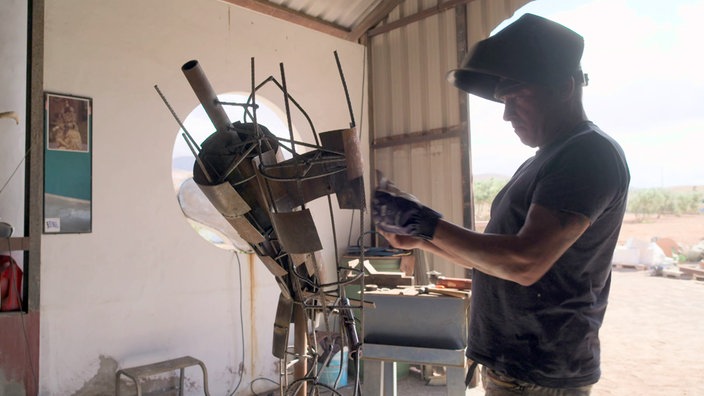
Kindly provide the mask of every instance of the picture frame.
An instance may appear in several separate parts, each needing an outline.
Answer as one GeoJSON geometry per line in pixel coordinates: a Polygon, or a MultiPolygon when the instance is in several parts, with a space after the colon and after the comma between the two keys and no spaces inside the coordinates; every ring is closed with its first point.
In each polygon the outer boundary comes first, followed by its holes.
{"type": "Polygon", "coordinates": [[[45,122],[44,133],[45,137],[44,160],[44,233],[90,233],[92,229],[92,119],[93,111],[91,98],[50,92],[45,92],[44,98],[45,122]]]}

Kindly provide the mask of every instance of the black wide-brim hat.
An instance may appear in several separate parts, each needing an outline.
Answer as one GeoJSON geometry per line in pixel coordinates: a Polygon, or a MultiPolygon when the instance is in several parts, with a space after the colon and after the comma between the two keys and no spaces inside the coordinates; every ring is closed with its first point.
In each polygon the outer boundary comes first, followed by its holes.
{"type": "Polygon", "coordinates": [[[527,83],[532,83],[551,86],[569,76],[582,77],[580,62],[584,47],[584,41],[582,36],[560,24],[545,18],[532,14],[526,14],[494,35],[475,44],[470,50],[459,68],[449,72],[447,76],[448,81],[461,90],[494,101],[500,101],[494,97],[494,91],[500,79],[507,79],[527,83]]]}

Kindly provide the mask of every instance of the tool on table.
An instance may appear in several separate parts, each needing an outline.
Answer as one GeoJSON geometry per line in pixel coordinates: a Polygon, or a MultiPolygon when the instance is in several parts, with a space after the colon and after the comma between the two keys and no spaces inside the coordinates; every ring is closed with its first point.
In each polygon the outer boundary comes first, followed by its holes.
{"type": "Polygon", "coordinates": [[[434,293],[452,297],[465,298],[468,296],[468,292],[455,289],[440,288],[436,287],[428,286],[423,286],[418,288],[418,294],[425,294],[434,293]]]}

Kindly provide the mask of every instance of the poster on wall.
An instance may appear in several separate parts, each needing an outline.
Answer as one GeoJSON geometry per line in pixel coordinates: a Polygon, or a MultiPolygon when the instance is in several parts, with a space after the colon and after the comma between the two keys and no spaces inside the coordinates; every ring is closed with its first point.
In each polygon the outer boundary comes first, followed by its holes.
{"type": "Polygon", "coordinates": [[[84,97],[46,92],[44,106],[45,112],[44,189],[44,233],[90,233],[92,226],[92,99],[84,97]]]}

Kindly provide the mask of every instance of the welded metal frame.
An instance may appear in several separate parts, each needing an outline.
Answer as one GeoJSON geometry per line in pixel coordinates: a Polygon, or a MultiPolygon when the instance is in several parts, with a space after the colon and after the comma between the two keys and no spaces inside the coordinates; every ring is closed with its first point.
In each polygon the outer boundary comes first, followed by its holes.
{"type": "MultiPolygon", "coordinates": [[[[339,208],[344,209],[359,209],[362,214],[365,206],[362,156],[350,101],[339,58],[334,54],[345,92],[351,120],[349,128],[317,133],[310,117],[287,90],[284,66],[280,64],[281,82],[271,76],[255,86],[255,59],[251,59],[251,93],[246,103],[231,103],[219,101],[198,61],[192,60],[182,66],[183,72],[216,129],[201,145],[195,142],[171,108],[162,93],[155,87],[183,130],[183,136],[196,158],[193,171],[195,183],[228,222],[251,247],[275,278],[281,290],[274,328],[273,355],[282,359],[280,394],[304,394],[308,386],[325,388],[338,395],[334,388],[320,382],[317,364],[322,357],[329,360],[330,352],[318,350],[316,331],[309,325],[322,316],[325,332],[330,333],[335,327],[341,335],[341,349],[348,348],[356,363],[361,342],[355,326],[353,309],[362,310],[361,302],[349,302],[343,286],[356,282],[363,284],[363,275],[361,271],[341,266],[336,257],[337,281],[325,284],[320,281],[320,265],[315,253],[323,249],[312,215],[305,203],[327,196],[336,253],[337,249],[331,194],[337,194],[339,208]],[[267,84],[274,84],[283,94],[290,139],[277,137],[257,122],[256,92],[267,84]],[[291,103],[306,118],[315,144],[294,140],[291,118],[291,103]],[[222,107],[227,105],[244,107],[243,122],[231,122],[222,107]],[[293,320],[296,324],[296,345],[293,351],[287,346],[289,326],[293,320]],[[287,367],[295,364],[294,380],[289,382],[287,367]],[[290,152],[291,158],[284,161],[281,149],[290,152]],[[296,146],[306,148],[307,152],[299,153],[296,146]],[[331,320],[340,320],[339,326],[332,326],[331,320]]],[[[355,389],[359,389],[359,376],[356,377],[355,389]]]]}

